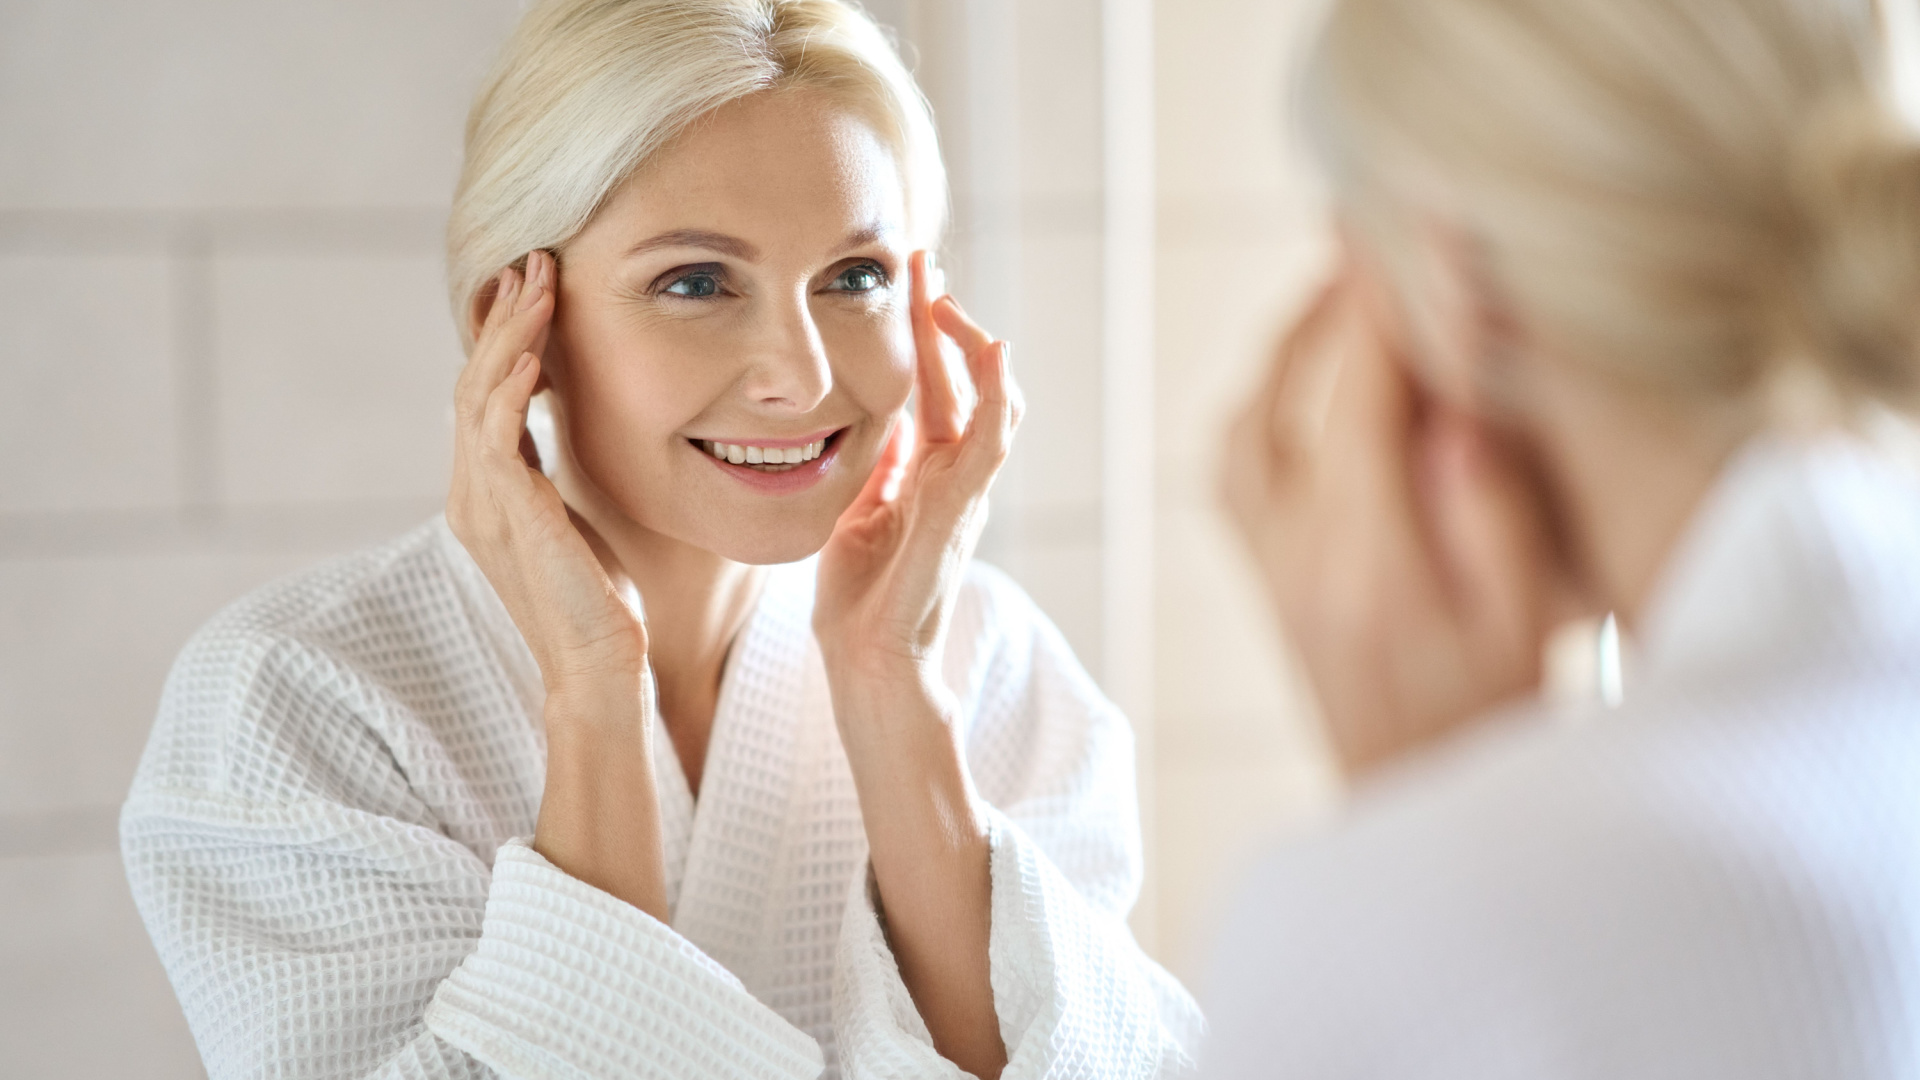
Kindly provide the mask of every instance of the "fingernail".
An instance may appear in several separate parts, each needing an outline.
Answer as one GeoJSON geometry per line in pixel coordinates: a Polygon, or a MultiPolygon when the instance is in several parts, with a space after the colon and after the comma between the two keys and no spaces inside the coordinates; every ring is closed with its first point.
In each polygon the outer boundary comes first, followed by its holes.
{"type": "Polygon", "coordinates": [[[523,352],[517,361],[511,373],[514,377],[523,373],[529,367],[533,360],[533,355],[529,352],[523,352]]]}

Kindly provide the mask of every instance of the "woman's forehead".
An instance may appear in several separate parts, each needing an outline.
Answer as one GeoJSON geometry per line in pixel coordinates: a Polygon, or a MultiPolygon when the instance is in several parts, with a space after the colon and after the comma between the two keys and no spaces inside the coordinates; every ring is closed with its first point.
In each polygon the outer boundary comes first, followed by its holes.
{"type": "Polygon", "coordinates": [[[610,253],[623,257],[686,238],[714,241],[751,261],[753,253],[794,246],[823,250],[904,239],[905,195],[897,159],[883,139],[857,114],[816,93],[759,94],[717,109],[656,154],[615,193],[587,232],[601,233],[610,253]]]}

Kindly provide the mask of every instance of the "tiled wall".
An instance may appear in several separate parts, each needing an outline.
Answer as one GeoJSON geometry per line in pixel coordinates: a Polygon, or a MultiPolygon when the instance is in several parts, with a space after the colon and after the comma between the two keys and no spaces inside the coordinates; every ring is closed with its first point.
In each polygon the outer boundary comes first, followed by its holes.
{"type": "MultiPolygon", "coordinates": [[[[0,401],[0,691],[0,1074],[9,1077],[199,1076],[198,1059],[127,894],[116,851],[115,818],[172,656],[196,624],[250,587],[334,553],[389,536],[437,511],[448,465],[448,397],[460,357],[441,289],[440,233],[468,97],[520,8],[520,0],[9,0],[0,6],[0,361],[8,389],[0,401]]],[[[990,327],[1014,339],[1031,413],[997,500],[987,553],[1024,581],[1087,657],[1099,656],[1099,287],[1101,254],[1098,0],[895,0],[868,5],[906,39],[938,110],[955,178],[956,227],[947,262],[955,289],[990,327]]]]}
{"type": "Polygon", "coordinates": [[[11,334],[0,355],[9,390],[0,407],[0,629],[0,1071],[11,1077],[198,1076],[198,1058],[132,906],[117,857],[115,820],[168,664],[187,634],[219,606],[266,579],[399,530],[435,512],[447,468],[446,400],[460,358],[440,287],[439,222],[457,165],[464,102],[518,6],[510,0],[292,3],[11,0],[0,7],[0,318],[11,334]]]}
{"type": "Polygon", "coordinates": [[[1180,976],[1199,974],[1214,902],[1257,840],[1323,807],[1335,784],[1313,728],[1310,703],[1285,661],[1257,582],[1218,509],[1216,477],[1228,413],[1253,384],[1271,339],[1317,274],[1325,249],[1307,167],[1285,136],[1283,102],[1290,61],[1302,45],[1313,3],[1264,0],[1165,0],[1156,7],[1158,133],[1156,610],[1157,654],[1155,721],[1159,952],[1180,976]]]}

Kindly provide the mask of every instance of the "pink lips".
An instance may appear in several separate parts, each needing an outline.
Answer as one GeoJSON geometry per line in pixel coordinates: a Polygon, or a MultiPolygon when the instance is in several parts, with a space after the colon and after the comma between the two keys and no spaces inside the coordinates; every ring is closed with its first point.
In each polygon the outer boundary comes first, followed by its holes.
{"type": "Polygon", "coordinates": [[[744,464],[737,465],[704,452],[696,444],[689,442],[689,448],[735,480],[760,493],[770,495],[794,494],[809,489],[822,479],[837,457],[841,442],[836,436],[844,429],[837,429],[800,439],[773,439],[755,438],[751,444],[773,448],[799,447],[825,439],[829,440],[820,456],[778,472],[765,472],[744,464]]]}

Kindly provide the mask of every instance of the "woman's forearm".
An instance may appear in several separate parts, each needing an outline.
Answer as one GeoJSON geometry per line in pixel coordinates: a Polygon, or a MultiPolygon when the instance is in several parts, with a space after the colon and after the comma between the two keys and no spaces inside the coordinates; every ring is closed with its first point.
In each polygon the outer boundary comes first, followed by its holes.
{"type": "Polygon", "coordinates": [[[642,693],[616,685],[549,694],[545,709],[548,750],[547,777],[536,829],[534,849],[564,872],[629,903],[664,923],[668,921],[660,819],[652,765],[649,727],[642,693]]]}
{"type": "Polygon", "coordinates": [[[904,982],[942,1055],[974,1075],[993,1080],[1007,1063],[989,979],[990,882],[988,830],[979,813],[949,710],[941,695],[916,682],[888,688],[836,679],[835,707],[858,793],[888,937],[904,982]]]}

